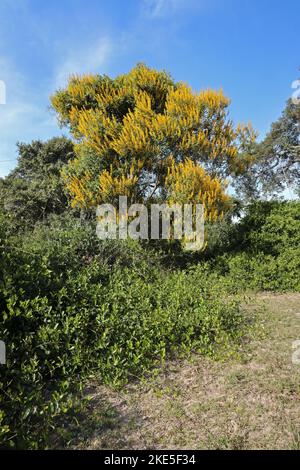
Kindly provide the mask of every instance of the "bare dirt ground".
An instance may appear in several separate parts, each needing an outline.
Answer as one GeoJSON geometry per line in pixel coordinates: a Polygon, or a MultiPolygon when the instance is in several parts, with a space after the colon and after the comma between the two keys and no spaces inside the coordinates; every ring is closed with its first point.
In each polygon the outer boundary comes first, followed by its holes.
{"type": "Polygon", "coordinates": [[[231,359],[224,362],[218,362],[197,356],[191,361],[178,361],[168,363],[166,370],[150,382],[131,384],[121,391],[113,391],[107,387],[92,384],[87,393],[91,396],[90,414],[84,418],[80,433],[69,432],[68,448],[85,449],[300,449],[300,366],[292,362],[293,342],[300,339],[300,294],[259,294],[258,298],[266,305],[264,335],[248,344],[241,359],[231,359]]]}

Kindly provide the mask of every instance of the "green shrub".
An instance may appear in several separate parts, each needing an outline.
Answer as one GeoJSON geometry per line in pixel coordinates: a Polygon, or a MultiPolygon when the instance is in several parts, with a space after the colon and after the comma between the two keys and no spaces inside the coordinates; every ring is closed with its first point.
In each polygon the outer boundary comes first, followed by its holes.
{"type": "Polygon", "coordinates": [[[253,219],[254,225],[250,229],[247,236],[248,246],[245,246],[246,250],[255,253],[262,253],[274,256],[277,256],[282,253],[285,249],[289,249],[293,247],[297,248],[300,244],[300,202],[296,201],[289,201],[291,202],[273,203],[269,203],[269,212],[266,216],[261,224],[257,224],[253,219]]]}
{"type": "Polygon", "coordinates": [[[244,320],[238,298],[229,295],[226,289],[207,268],[199,266],[189,270],[172,272],[162,269],[158,258],[135,242],[101,242],[95,238],[92,224],[75,224],[74,220],[54,218],[50,225],[43,224],[22,239],[2,233],[1,255],[0,278],[1,283],[0,302],[1,314],[0,337],[7,344],[7,365],[1,367],[0,391],[1,419],[0,430],[1,447],[24,448],[45,448],[61,417],[80,405],[82,387],[90,376],[97,376],[103,382],[118,386],[133,377],[141,378],[157,367],[172,354],[189,354],[192,350],[211,355],[239,340],[244,328],[244,320]]]}
{"type": "Polygon", "coordinates": [[[216,257],[211,262],[212,268],[221,275],[227,277],[226,282],[230,283],[241,289],[253,289],[279,291],[300,291],[300,201],[291,201],[289,202],[272,202],[256,203],[248,208],[245,216],[236,227],[239,233],[237,246],[232,251],[216,257]]]}

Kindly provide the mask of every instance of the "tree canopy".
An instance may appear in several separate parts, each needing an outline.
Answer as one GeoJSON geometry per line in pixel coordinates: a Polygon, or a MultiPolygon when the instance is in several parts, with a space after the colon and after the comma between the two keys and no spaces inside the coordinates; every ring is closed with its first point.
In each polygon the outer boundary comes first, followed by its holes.
{"type": "Polygon", "coordinates": [[[60,138],[53,138],[46,142],[34,141],[30,144],[18,143],[18,150],[19,154],[17,166],[6,178],[0,181],[0,208],[15,224],[15,226],[30,226],[47,217],[51,213],[59,214],[68,208],[68,195],[61,178],[61,170],[68,161],[74,158],[74,154],[73,143],[67,138],[62,137],[60,138]]]}
{"type": "Polygon", "coordinates": [[[237,180],[237,189],[244,193],[248,197],[253,197],[257,198],[262,195],[279,193],[288,188],[299,192],[300,186],[300,106],[289,99],[280,118],[272,124],[270,131],[262,142],[253,145],[252,152],[252,164],[246,173],[242,174],[237,180]]]}
{"type": "Polygon", "coordinates": [[[64,170],[63,175],[74,206],[86,208],[95,206],[103,202],[115,202],[119,195],[126,195],[132,202],[148,202],[153,200],[174,201],[186,194],[189,202],[203,202],[207,218],[217,218],[229,202],[225,193],[227,176],[241,173],[249,164],[247,150],[256,135],[250,126],[234,126],[228,115],[229,99],[220,91],[205,90],[196,93],[184,82],[175,83],[167,72],[151,69],[141,63],[126,74],[113,78],[98,75],[72,76],[66,88],[58,91],[51,97],[52,104],[58,115],[61,125],[68,126],[75,140],[76,158],[70,162],[64,170]]]}

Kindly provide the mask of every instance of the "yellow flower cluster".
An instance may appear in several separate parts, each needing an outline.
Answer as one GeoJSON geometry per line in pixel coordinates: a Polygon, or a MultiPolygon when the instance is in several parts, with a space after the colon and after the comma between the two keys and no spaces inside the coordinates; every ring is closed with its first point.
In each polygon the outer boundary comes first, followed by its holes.
{"type": "Polygon", "coordinates": [[[73,197],[71,203],[72,207],[79,206],[83,208],[94,207],[96,204],[95,196],[92,191],[88,187],[88,183],[90,180],[89,174],[87,174],[79,178],[74,175],[66,184],[67,188],[69,192],[73,197]]]}
{"type": "Polygon", "coordinates": [[[105,170],[99,175],[99,190],[101,194],[101,200],[104,202],[110,202],[119,197],[119,195],[126,196],[131,200],[134,196],[136,188],[138,178],[133,174],[133,170],[128,176],[122,175],[119,177],[113,177],[111,173],[105,170]]]}
{"type": "Polygon", "coordinates": [[[108,76],[88,75],[82,77],[72,76],[65,90],[59,90],[52,98],[52,104],[59,116],[62,123],[68,125],[76,141],[76,159],[69,166],[65,175],[67,186],[75,205],[84,206],[114,198],[118,194],[135,196],[148,193],[139,186],[147,184],[147,174],[160,195],[164,193],[166,187],[174,199],[187,197],[189,202],[191,197],[206,204],[207,216],[215,220],[220,214],[219,206],[225,206],[226,198],[223,184],[218,179],[209,177],[201,166],[201,162],[213,161],[214,169],[226,169],[227,173],[242,171],[247,158],[243,160],[238,156],[241,149],[245,149],[252,136],[250,127],[234,127],[226,114],[230,102],[221,91],[204,90],[197,94],[185,83],[174,83],[167,73],[151,69],[140,63],[129,73],[110,80],[108,76]],[[170,170],[170,155],[173,163],[170,170]]]}
{"type": "Polygon", "coordinates": [[[167,199],[170,204],[180,203],[185,204],[191,203],[196,204],[203,204],[205,220],[214,221],[222,217],[225,210],[229,208],[230,204],[230,197],[225,193],[226,185],[221,183],[217,178],[210,177],[203,168],[189,159],[183,162],[176,165],[173,160],[170,166],[166,180],[166,186],[168,195],[167,199]]]}

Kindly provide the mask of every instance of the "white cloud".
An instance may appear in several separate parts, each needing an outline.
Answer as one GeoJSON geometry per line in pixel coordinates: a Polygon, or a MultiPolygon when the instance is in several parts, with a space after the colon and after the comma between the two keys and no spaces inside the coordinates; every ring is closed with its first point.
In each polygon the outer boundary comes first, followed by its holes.
{"type": "Polygon", "coordinates": [[[8,102],[0,107],[0,177],[5,175],[15,166],[17,158],[16,147],[16,142],[29,142],[40,139],[45,140],[52,136],[60,134],[58,127],[54,118],[50,115],[46,105],[23,101],[12,103],[8,102]]]}
{"type": "Polygon", "coordinates": [[[73,74],[96,73],[102,73],[104,65],[106,64],[112,50],[112,44],[108,37],[102,38],[91,47],[85,48],[79,48],[76,50],[73,49],[71,53],[67,54],[65,61],[59,64],[57,68],[54,81],[55,83],[54,89],[56,89],[65,86],[69,76],[73,74]]]}
{"type": "Polygon", "coordinates": [[[48,104],[48,99],[46,94],[41,96],[33,91],[30,85],[23,75],[19,73],[11,62],[6,57],[0,57],[0,69],[1,79],[5,82],[7,94],[6,99],[6,104],[0,106],[0,177],[5,176],[16,164],[16,141],[30,142],[35,139],[45,139],[60,133],[54,118],[49,112],[47,108],[48,104]]]}
{"type": "Polygon", "coordinates": [[[68,78],[72,74],[95,73],[103,73],[112,49],[112,45],[108,37],[104,37],[93,43],[92,47],[73,48],[64,53],[61,49],[56,56],[65,58],[54,66],[52,79],[48,79],[36,90],[26,77],[19,73],[17,68],[11,63],[7,57],[0,57],[0,79],[6,83],[7,97],[6,104],[0,106],[0,177],[4,176],[16,165],[16,141],[27,142],[40,139],[45,140],[55,135],[60,135],[61,131],[57,125],[55,116],[51,115],[48,108],[49,104],[49,95],[59,88],[65,86],[68,78]]]}
{"type": "Polygon", "coordinates": [[[143,0],[143,11],[145,15],[154,18],[160,18],[172,15],[179,12],[187,7],[196,6],[197,2],[194,0],[143,0]]]}

